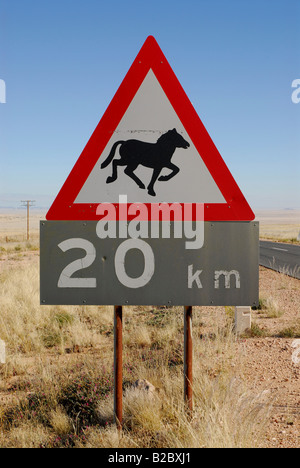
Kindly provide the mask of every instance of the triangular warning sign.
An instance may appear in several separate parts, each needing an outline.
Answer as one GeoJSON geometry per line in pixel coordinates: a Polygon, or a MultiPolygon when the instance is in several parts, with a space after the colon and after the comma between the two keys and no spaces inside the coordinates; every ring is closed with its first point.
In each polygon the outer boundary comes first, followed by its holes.
{"type": "Polygon", "coordinates": [[[199,203],[204,204],[204,221],[249,221],[254,219],[254,215],[179,82],[154,38],[149,36],[143,46],[94,132],[46,216],[47,220],[97,220],[96,210],[99,203],[111,203],[118,204],[120,195],[126,195],[128,203],[199,203]]]}

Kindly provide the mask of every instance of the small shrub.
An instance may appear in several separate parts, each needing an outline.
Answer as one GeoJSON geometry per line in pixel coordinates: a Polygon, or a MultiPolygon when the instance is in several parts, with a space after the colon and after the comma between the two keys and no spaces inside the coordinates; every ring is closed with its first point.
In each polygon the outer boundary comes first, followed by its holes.
{"type": "Polygon", "coordinates": [[[264,309],[265,309],[265,299],[261,297],[259,298],[259,302],[258,306],[252,306],[252,310],[256,310],[260,311],[264,309]]]}
{"type": "Polygon", "coordinates": [[[46,448],[48,449],[53,448],[57,449],[58,448],[74,448],[79,439],[79,436],[75,434],[69,433],[71,434],[60,435],[62,436],[57,436],[48,442],[44,444],[42,444],[40,448],[46,448]]]}
{"type": "Polygon", "coordinates": [[[58,323],[59,327],[61,328],[66,325],[72,324],[74,321],[74,317],[70,314],[68,312],[63,311],[56,313],[54,316],[54,321],[58,323]]]}
{"type": "Polygon", "coordinates": [[[226,317],[227,317],[229,321],[233,322],[235,318],[235,308],[230,306],[225,306],[225,311],[226,317]]]}
{"type": "Polygon", "coordinates": [[[150,317],[147,321],[146,324],[157,328],[165,328],[168,323],[169,318],[172,313],[172,309],[171,308],[166,306],[162,306],[154,309],[151,312],[150,317]]]}
{"type": "Polygon", "coordinates": [[[98,420],[97,408],[99,401],[107,398],[110,393],[113,389],[113,375],[103,375],[97,378],[95,378],[84,374],[71,381],[63,390],[61,396],[59,399],[59,403],[65,410],[67,414],[74,422],[79,432],[86,427],[96,424],[98,420]]]}
{"type": "Polygon", "coordinates": [[[2,416],[1,421],[1,425],[7,430],[13,427],[17,427],[22,424],[29,421],[34,421],[39,423],[43,425],[48,425],[48,414],[54,404],[50,396],[44,393],[40,392],[32,392],[23,400],[20,401],[17,405],[13,405],[7,408],[2,416]]]}
{"type": "Polygon", "coordinates": [[[281,338],[300,338],[300,320],[299,322],[295,324],[296,325],[284,329],[279,332],[278,335],[281,338]]]}
{"type": "Polygon", "coordinates": [[[254,310],[260,311],[257,313],[261,313],[264,314],[269,318],[277,318],[282,316],[284,312],[280,309],[278,304],[275,299],[271,298],[272,297],[265,298],[261,297],[260,299],[259,297],[259,305],[256,307],[252,307],[253,311],[254,310]]]}
{"type": "Polygon", "coordinates": [[[261,328],[255,323],[251,323],[251,328],[245,331],[243,335],[243,336],[250,337],[265,337],[267,336],[267,332],[261,328]]]}
{"type": "Polygon", "coordinates": [[[49,329],[46,328],[41,338],[42,338],[42,342],[45,348],[52,348],[60,345],[62,341],[62,337],[60,333],[57,331],[49,329]]]}

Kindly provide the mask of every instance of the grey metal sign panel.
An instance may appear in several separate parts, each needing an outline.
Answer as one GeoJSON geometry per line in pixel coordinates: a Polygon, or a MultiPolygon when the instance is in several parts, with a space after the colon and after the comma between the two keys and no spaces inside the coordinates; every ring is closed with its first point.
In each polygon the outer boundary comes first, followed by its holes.
{"type": "Polygon", "coordinates": [[[77,305],[81,304],[100,305],[159,305],[242,306],[258,305],[259,261],[259,224],[255,222],[204,222],[204,245],[198,249],[187,248],[186,238],[110,238],[100,239],[96,232],[97,221],[42,221],[40,227],[40,270],[41,304],[77,305]]]}

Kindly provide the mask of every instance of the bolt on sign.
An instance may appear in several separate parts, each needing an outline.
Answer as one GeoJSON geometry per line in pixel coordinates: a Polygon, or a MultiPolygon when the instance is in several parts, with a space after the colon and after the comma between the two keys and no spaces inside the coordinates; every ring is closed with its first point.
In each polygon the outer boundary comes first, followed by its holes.
{"type": "Polygon", "coordinates": [[[51,207],[40,227],[41,239],[41,304],[146,305],[258,305],[258,226],[253,213],[156,41],[151,35],[145,42],[99,123],[51,207]]]}

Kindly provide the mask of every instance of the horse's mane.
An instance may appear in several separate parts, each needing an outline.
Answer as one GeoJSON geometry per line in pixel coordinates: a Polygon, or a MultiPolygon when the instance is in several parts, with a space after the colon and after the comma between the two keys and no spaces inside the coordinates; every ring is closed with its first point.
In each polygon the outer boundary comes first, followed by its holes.
{"type": "Polygon", "coordinates": [[[157,143],[162,143],[166,141],[169,141],[170,137],[169,132],[171,131],[169,131],[163,134],[158,138],[157,143]]]}

